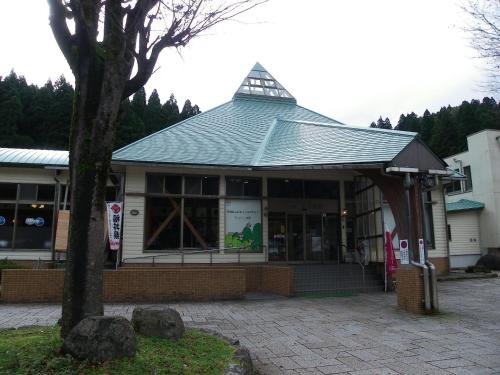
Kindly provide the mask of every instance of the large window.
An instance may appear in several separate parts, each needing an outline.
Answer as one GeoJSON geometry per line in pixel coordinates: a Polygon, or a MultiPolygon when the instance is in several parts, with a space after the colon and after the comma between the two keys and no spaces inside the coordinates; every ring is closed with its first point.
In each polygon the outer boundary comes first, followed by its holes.
{"type": "Polygon", "coordinates": [[[226,177],[226,195],[232,197],[261,197],[261,189],[262,183],[260,178],[233,177],[226,177]]]}
{"type": "Polygon", "coordinates": [[[189,176],[152,174],[146,176],[147,184],[145,235],[145,250],[172,250],[201,248],[205,249],[218,247],[219,204],[218,198],[220,177],[216,176],[189,176]]]}
{"type": "Polygon", "coordinates": [[[22,184],[2,183],[0,186],[0,249],[35,250],[47,250],[51,248],[54,210],[55,186],[43,184],[22,184]]]}
{"type": "Polygon", "coordinates": [[[339,183],[336,181],[310,180],[286,179],[268,179],[268,196],[271,198],[296,198],[319,199],[339,199],[339,183]]]}
{"type": "MultiPolygon", "coordinates": [[[[460,180],[452,180],[446,187],[446,192],[447,194],[451,194],[458,193],[462,191],[461,182],[460,180]]],[[[454,169],[455,172],[459,172],[460,174],[460,170],[458,169],[454,169]]]]}
{"type": "Polygon", "coordinates": [[[465,191],[472,191],[473,187],[472,181],[471,168],[470,166],[465,166],[463,169],[464,174],[467,178],[467,180],[465,182],[465,191]]]}

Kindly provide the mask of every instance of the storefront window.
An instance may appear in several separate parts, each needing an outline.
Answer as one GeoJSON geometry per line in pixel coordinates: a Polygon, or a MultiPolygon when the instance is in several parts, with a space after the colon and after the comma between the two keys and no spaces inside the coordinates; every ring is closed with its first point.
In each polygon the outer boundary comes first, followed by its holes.
{"type": "Polygon", "coordinates": [[[176,249],[180,248],[180,234],[181,222],[180,213],[181,203],[180,199],[154,198],[147,198],[146,216],[146,249],[154,250],[171,249],[176,249]]]}
{"type": "Polygon", "coordinates": [[[268,196],[271,198],[303,198],[303,180],[285,179],[268,179],[268,196]]]}
{"type": "Polygon", "coordinates": [[[219,202],[217,197],[219,190],[219,176],[186,176],[153,174],[147,176],[147,192],[155,194],[161,193],[168,194],[176,194],[180,196],[175,198],[168,196],[163,197],[151,196],[146,198],[145,250],[159,250],[199,248],[214,248],[218,246],[219,220],[219,202]]]}
{"type": "Polygon", "coordinates": [[[212,248],[217,247],[218,239],[219,220],[218,205],[218,199],[190,199],[186,198],[184,201],[184,218],[185,222],[183,236],[184,236],[183,243],[184,248],[212,248]]]}
{"type": "Polygon", "coordinates": [[[261,197],[261,188],[262,184],[261,179],[257,178],[235,177],[226,177],[226,195],[233,197],[261,197]]]}
{"type": "Polygon", "coordinates": [[[47,250],[51,248],[53,226],[54,210],[55,186],[46,184],[0,184],[0,249],[35,250],[47,250]]]}
{"type": "Polygon", "coordinates": [[[4,183],[0,184],[0,201],[8,200],[12,200],[13,201],[17,199],[17,192],[18,184],[8,183],[4,183]]]}
{"type": "MultiPolygon", "coordinates": [[[[0,203],[0,249],[5,249],[12,248],[12,243],[14,223],[15,214],[15,210],[16,206],[15,203],[0,203]]],[[[17,186],[16,189],[17,192],[17,186]]]]}
{"type": "Polygon", "coordinates": [[[53,208],[52,204],[49,206],[42,204],[19,204],[17,213],[16,228],[14,247],[16,249],[50,249],[51,247],[53,208]]]}

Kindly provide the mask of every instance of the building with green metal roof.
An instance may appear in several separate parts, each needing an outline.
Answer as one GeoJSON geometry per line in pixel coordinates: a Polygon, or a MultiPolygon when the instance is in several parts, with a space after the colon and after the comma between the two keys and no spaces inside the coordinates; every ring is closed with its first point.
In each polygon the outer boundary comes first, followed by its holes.
{"type": "MultiPolygon", "coordinates": [[[[403,212],[415,204],[406,200],[403,191],[411,189],[426,175],[425,198],[421,216],[426,220],[424,234],[430,258],[445,264],[448,253],[446,237],[445,208],[440,177],[450,175],[444,162],[433,154],[415,133],[350,126],[298,105],[296,99],[258,62],[245,78],[230,101],[139,140],[114,152],[109,199],[119,199],[124,205],[122,246],[118,256],[120,264],[159,263],[259,263],[276,262],[280,264],[315,262],[335,264],[356,263],[380,263],[384,261],[384,224],[389,223],[396,237],[409,239],[416,244],[417,237],[403,212]],[[363,247],[363,259],[359,258],[359,247],[363,247]]],[[[0,226],[0,250],[10,257],[22,259],[54,257],[54,241],[57,236],[55,215],[62,207],[67,208],[70,201],[62,186],[67,186],[67,152],[0,149],[0,166],[3,170],[0,195],[5,193],[5,223],[17,223],[21,231],[10,225],[0,226]],[[35,233],[38,228],[25,223],[45,207],[45,223],[53,222],[38,240],[17,245],[19,232],[35,233]],[[57,185],[51,199],[39,200],[40,185],[49,183],[57,185]],[[23,195],[27,185],[34,185],[31,195],[23,195]],[[37,207],[26,208],[24,202],[37,207]]]]}

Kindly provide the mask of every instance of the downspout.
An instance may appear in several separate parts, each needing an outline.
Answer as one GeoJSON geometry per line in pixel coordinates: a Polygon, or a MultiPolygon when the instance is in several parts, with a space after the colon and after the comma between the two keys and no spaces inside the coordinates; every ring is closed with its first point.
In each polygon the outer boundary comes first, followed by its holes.
{"type": "Polygon", "coordinates": [[[422,271],[423,276],[424,292],[424,307],[426,312],[432,312],[431,301],[431,295],[429,279],[429,269],[427,265],[411,260],[411,265],[421,269],[422,271]]]}

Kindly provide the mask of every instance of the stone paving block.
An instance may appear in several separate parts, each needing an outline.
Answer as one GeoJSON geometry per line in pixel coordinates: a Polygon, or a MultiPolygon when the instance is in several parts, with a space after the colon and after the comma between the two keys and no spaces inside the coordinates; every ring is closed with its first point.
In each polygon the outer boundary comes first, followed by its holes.
{"type": "MultiPolygon", "coordinates": [[[[439,284],[440,304],[443,314],[432,316],[412,315],[397,309],[395,294],[376,293],[364,294],[342,299],[334,298],[317,299],[297,298],[256,301],[225,301],[196,303],[148,304],[140,306],[169,307],[177,309],[189,328],[211,328],[231,338],[238,338],[242,344],[250,348],[255,365],[262,375],[285,374],[297,375],[304,374],[367,373],[434,374],[500,374],[500,279],[450,282],[439,284]]],[[[0,329],[36,324],[53,325],[61,315],[61,307],[57,305],[0,305],[0,329]]],[[[112,304],[105,306],[105,314],[110,315],[120,315],[130,319],[133,310],[138,304],[112,304]]]]}

